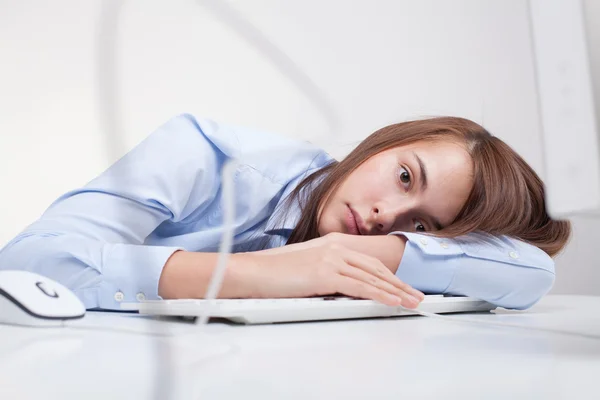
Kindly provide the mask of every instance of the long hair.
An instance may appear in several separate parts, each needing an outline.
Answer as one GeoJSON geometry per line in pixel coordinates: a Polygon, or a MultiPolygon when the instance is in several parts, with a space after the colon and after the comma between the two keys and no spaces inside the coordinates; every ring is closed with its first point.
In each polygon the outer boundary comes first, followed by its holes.
{"type": "Polygon", "coordinates": [[[465,204],[453,222],[442,230],[431,233],[436,236],[451,238],[478,231],[494,235],[506,235],[529,243],[554,256],[561,251],[569,240],[571,229],[570,222],[552,220],[546,210],[543,183],[536,173],[519,155],[500,139],[493,136],[480,125],[466,119],[454,117],[440,117],[406,122],[387,126],[373,133],[363,141],[342,161],[332,163],[305,178],[288,197],[290,201],[298,200],[301,210],[300,219],[286,244],[302,242],[318,237],[318,224],[319,212],[331,194],[335,191],[348,175],[369,158],[385,150],[422,141],[452,141],[463,145],[472,158],[474,172],[472,189],[465,204]]]}

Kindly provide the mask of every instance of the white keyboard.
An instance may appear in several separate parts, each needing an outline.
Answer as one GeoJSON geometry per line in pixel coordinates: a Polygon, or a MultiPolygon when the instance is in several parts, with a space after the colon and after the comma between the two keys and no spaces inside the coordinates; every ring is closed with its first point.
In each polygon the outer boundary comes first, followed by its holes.
{"type": "MultiPolygon", "coordinates": [[[[282,299],[218,299],[213,301],[188,299],[178,300],[150,300],[137,303],[125,303],[121,305],[124,310],[137,311],[141,314],[167,316],[197,317],[209,313],[211,317],[222,318],[239,323],[250,324],[326,320],[405,316],[418,314],[413,311],[400,307],[388,306],[373,301],[334,296],[323,297],[282,299]]],[[[472,312],[489,311],[497,307],[489,303],[469,297],[448,297],[441,295],[427,295],[417,309],[433,313],[472,312]]]]}

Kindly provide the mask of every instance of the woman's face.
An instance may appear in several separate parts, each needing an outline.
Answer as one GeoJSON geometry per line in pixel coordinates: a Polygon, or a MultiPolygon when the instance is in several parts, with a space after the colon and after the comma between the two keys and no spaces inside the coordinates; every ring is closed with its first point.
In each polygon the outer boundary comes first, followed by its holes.
{"type": "Polygon", "coordinates": [[[463,146],[450,142],[418,142],[413,144],[386,150],[370,158],[353,171],[330,197],[323,208],[320,216],[318,229],[321,236],[333,232],[368,235],[380,235],[395,231],[435,231],[441,229],[451,223],[459,213],[466,201],[471,190],[473,170],[471,158],[463,146]]]}

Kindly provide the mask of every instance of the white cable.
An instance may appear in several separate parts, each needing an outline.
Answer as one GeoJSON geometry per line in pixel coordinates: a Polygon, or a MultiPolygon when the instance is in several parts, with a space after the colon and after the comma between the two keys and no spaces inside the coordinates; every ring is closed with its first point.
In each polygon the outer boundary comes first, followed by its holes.
{"type": "MultiPolygon", "coordinates": [[[[120,122],[117,75],[118,60],[116,51],[120,13],[124,4],[122,0],[114,1],[102,6],[96,44],[98,72],[98,90],[100,115],[106,140],[107,154],[112,161],[126,148],[122,139],[120,122]]],[[[280,49],[272,43],[255,27],[225,4],[207,0],[199,0],[198,3],[208,7],[218,19],[236,32],[266,58],[303,93],[325,119],[332,133],[338,130],[338,119],[330,104],[314,82],[280,49]]],[[[218,295],[225,273],[233,241],[235,217],[235,196],[233,175],[237,167],[237,161],[231,160],[224,165],[222,171],[224,226],[217,264],[209,282],[205,298],[211,304],[218,295]]],[[[161,343],[157,340],[158,365],[154,398],[160,399],[169,397],[172,392],[172,379],[169,372],[170,357],[161,357],[165,352],[161,343]]],[[[206,314],[196,321],[199,326],[204,327],[210,317],[210,306],[206,314]]],[[[153,333],[162,337],[164,332],[153,333]]],[[[170,352],[167,346],[166,353],[170,352]]]]}
{"type": "MultiPolygon", "coordinates": [[[[222,0],[197,0],[197,3],[209,9],[217,19],[235,32],[268,60],[303,93],[325,120],[329,127],[331,137],[335,137],[339,127],[339,119],[334,108],[320,89],[314,82],[291,58],[264,35],[261,31],[222,0]]],[[[233,241],[235,214],[235,192],[233,175],[238,164],[234,159],[226,163],[221,173],[223,186],[222,201],[222,207],[224,211],[224,228],[219,251],[218,261],[211,277],[205,297],[208,303],[207,312],[197,320],[198,326],[204,326],[210,318],[210,312],[215,305],[214,300],[217,296],[223,281],[233,241]]],[[[272,152],[278,151],[275,148],[272,152]]]]}
{"type": "Polygon", "coordinates": [[[121,125],[121,111],[122,107],[119,93],[118,76],[118,55],[116,48],[118,43],[119,25],[119,18],[126,0],[113,0],[100,3],[100,12],[95,39],[96,79],[97,106],[99,111],[99,120],[101,131],[105,140],[104,146],[107,158],[111,163],[121,157],[126,150],[126,145],[121,125]]]}
{"type": "Polygon", "coordinates": [[[222,284],[233,242],[235,218],[235,196],[234,179],[233,177],[238,165],[237,160],[228,160],[224,165],[222,171],[222,208],[224,213],[223,224],[223,233],[221,242],[219,248],[219,252],[217,264],[213,272],[205,295],[205,299],[208,304],[207,312],[202,315],[197,321],[198,325],[203,326],[207,323],[210,316],[210,311],[214,305],[214,300],[217,296],[222,284]]]}
{"type": "Polygon", "coordinates": [[[317,84],[292,59],[289,55],[276,45],[259,29],[232,7],[225,0],[195,0],[199,4],[208,10],[222,23],[236,33],[266,59],[304,95],[328,124],[330,138],[334,139],[340,125],[340,121],[334,107],[317,84]]]}

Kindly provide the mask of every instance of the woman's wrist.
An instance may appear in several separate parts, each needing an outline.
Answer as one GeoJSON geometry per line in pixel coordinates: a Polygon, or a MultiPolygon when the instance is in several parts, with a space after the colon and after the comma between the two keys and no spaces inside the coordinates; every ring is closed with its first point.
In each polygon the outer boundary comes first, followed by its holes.
{"type": "Polygon", "coordinates": [[[236,298],[256,298],[260,296],[261,277],[260,279],[261,264],[258,257],[249,252],[245,253],[239,253],[231,254],[229,263],[224,282],[224,286],[223,297],[236,298]],[[225,289],[225,280],[227,286],[225,289]]]}
{"type": "MultiPolygon", "coordinates": [[[[176,251],[168,260],[163,268],[159,281],[158,294],[165,299],[200,298],[204,298],[219,257],[219,253],[205,253],[181,251],[176,251]]],[[[256,276],[258,269],[255,260],[250,253],[238,253],[229,255],[222,286],[219,291],[218,298],[239,298],[254,297],[258,284],[258,280],[256,276]]]]}
{"type": "Polygon", "coordinates": [[[354,235],[338,233],[326,235],[331,243],[335,243],[379,259],[391,272],[396,273],[403,256],[407,239],[403,236],[399,235],[376,235],[370,236],[354,235]]]}

